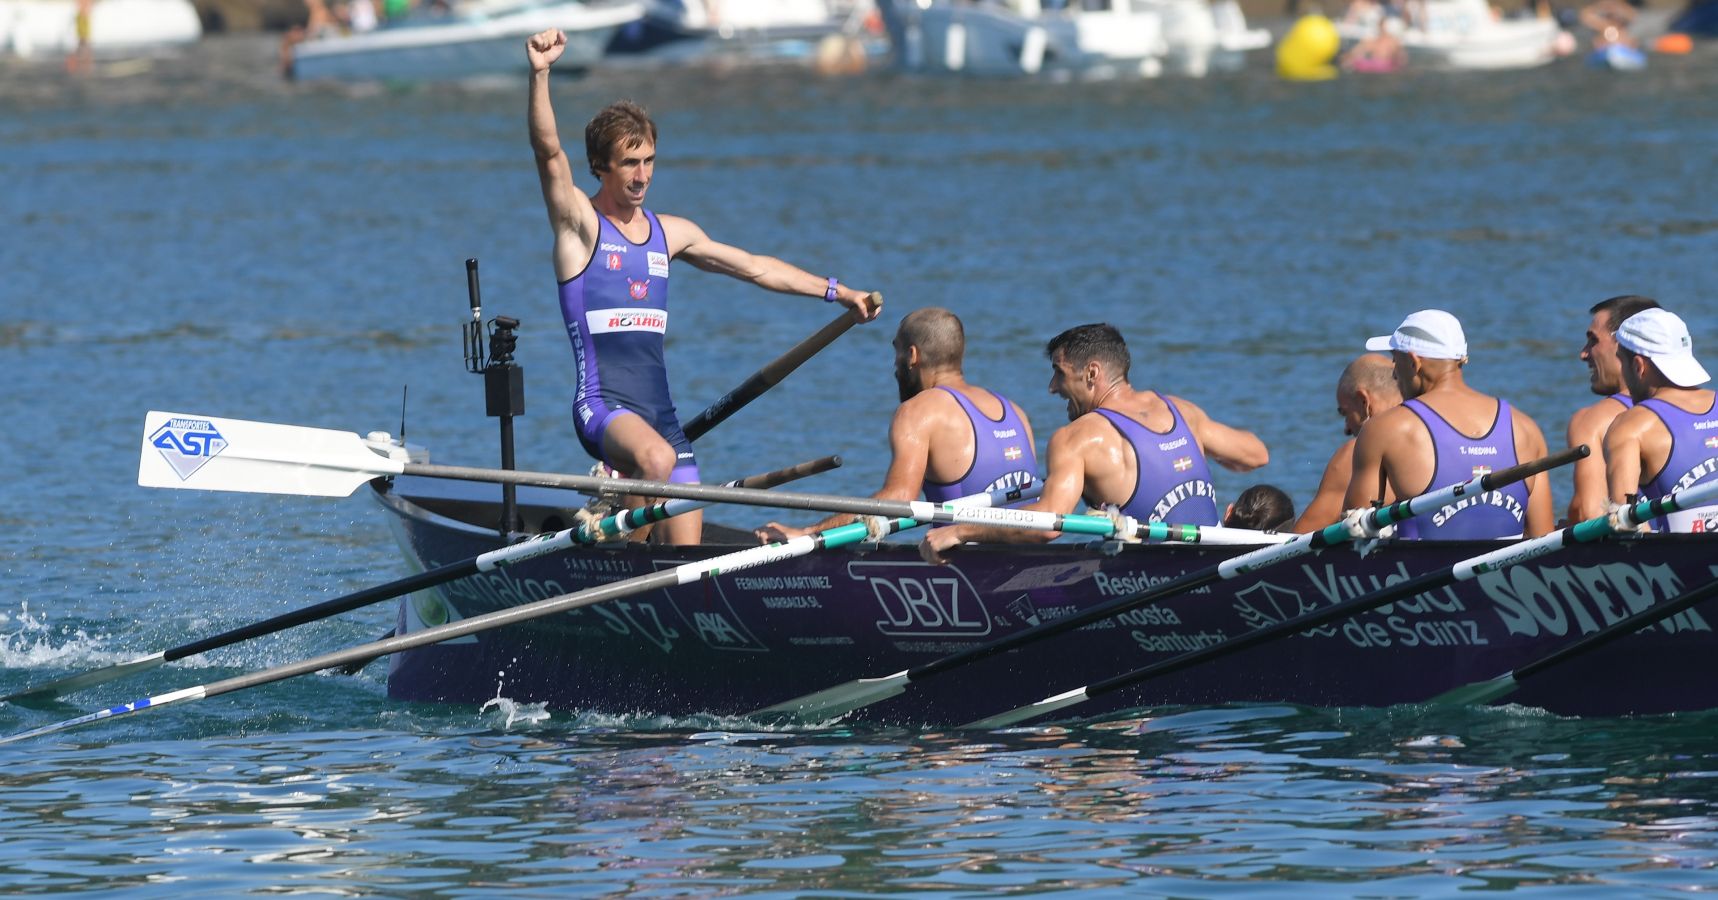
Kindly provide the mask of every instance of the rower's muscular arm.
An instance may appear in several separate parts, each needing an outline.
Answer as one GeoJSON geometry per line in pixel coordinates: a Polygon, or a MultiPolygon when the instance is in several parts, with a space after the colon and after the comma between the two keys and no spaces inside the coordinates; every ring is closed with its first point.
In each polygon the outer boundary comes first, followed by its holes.
{"type": "MultiPolygon", "coordinates": [[[[1020,508],[1064,514],[1072,512],[1080,501],[1084,488],[1086,472],[1085,449],[1091,438],[1082,425],[1077,422],[1057,431],[1050,440],[1047,464],[1048,472],[1039,501],[1020,508]]],[[[920,543],[920,555],[929,562],[945,563],[944,552],[959,544],[968,542],[1005,543],[1045,543],[1060,537],[1060,532],[967,525],[956,525],[932,530],[920,543]]]]}
{"type": "Polygon", "coordinates": [[[1640,493],[1642,443],[1645,427],[1654,416],[1651,412],[1643,407],[1636,407],[1618,415],[1606,433],[1604,440],[1604,452],[1609,498],[1614,503],[1626,503],[1631,496],[1640,493]]]}
{"type": "Polygon", "coordinates": [[[1293,532],[1304,533],[1320,529],[1341,520],[1344,510],[1343,502],[1350,480],[1353,451],[1356,441],[1350,438],[1333,455],[1329,461],[1314,496],[1292,528],[1293,532]]]}
{"type": "Polygon", "coordinates": [[[1567,446],[1572,448],[1585,443],[1594,452],[1586,458],[1576,460],[1573,466],[1573,493],[1567,512],[1567,520],[1572,524],[1606,514],[1608,493],[1603,445],[1606,428],[1616,416],[1613,411],[1617,404],[1613,400],[1606,399],[1577,411],[1570,419],[1567,429],[1567,446]]]}
{"type": "MultiPolygon", "coordinates": [[[[710,239],[701,228],[689,220],[678,216],[660,215],[669,244],[671,257],[681,259],[702,270],[721,274],[780,293],[824,298],[827,288],[827,279],[813,274],[777,258],[753,253],[710,239]]],[[[837,284],[837,301],[851,310],[858,321],[865,322],[875,319],[882,308],[880,295],[837,284]]]]}
{"type": "MultiPolygon", "coordinates": [[[[891,423],[889,439],[892,457],[882,488],[872,495],[876,499],[904,502],[915,500],[921,491],[928,466],[930,447],[930,432],[935,422],[930,418],[927,405],[918,401],[930,399],[928,395],[921,395],[898,406],[891,423]]],[[[787,527],[773,521],[753,532],[763,542],[777,541],[838,527],[857,521],[859,516],[839,512],[805,528],[787,527]]]]}
{"type": "Polygon", "coordinates": [[[1385,453],[1392,437],[1402,429],[1392,427],[1396,417],[1387,412],[1365,423],[1355,441],[1349,483],[1343,499],[1344,510],[1369,508],[1384,498],[1388,475],[1385,463],[1385,453]]]}
{"type": "Polygon", "coordinates": [[[1226,425],[1211,418],[1198,406],[1182,398],[1171,396],[1171,400],[1175,403],[1207,458],[1233,471],[1246,472],[1266,465],[1269,461],[1269,452],[1265,444],[1252,432],[1226,425]]]}
{"type": "Polygon", "coordinates": [[[597,229],[597,215],[589,200],[575,185],[568,160],[560,142],[549,90],[549,68],[565,49],[565,35],[558,29],[550,29],[528,38],[526,52],[531,68],[528,99],[528,128],[548,217],[555,236],[553,255],[557,281],[564,281],[577,275],[587,262],[597,229]]]}
{"type": "MultiPolygon", "coordinates": [[[[1554,501],[1549,476],[1542,472],[1528,478],[1527,485],[1529,494],[1524,525],[1524,537],[1533,538],[1550,533],[1555,527],[1554,501]]],[[[1512,409],[1512,420],[1516,441],[1517,460],[1523,462],[1540,459],[1548,454],[1548,448],[1542,432],[1534,420],[1519,409],[1512,409]]]]}

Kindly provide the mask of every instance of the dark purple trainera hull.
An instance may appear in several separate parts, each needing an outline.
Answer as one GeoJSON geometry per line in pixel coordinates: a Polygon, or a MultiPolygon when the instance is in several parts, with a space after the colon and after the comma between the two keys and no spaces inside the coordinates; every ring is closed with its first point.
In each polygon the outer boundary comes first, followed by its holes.
{"type": "MultiPolygon", "coordinates": [[[[1109,555],[1093,546],[1061,545],[963,549],[951,567],[925,565],[908,544],[818,554],[594,606],[395,655],[390,663],[389,695],[413,701],[481,702],[497,695],[569,709],[737,714],[850,679],[890,674],[1205,566],[1245,548],[1131,545],[1109,555]]],[[[1083,715],[1142,705],[1269,701],[1331,706],[1409,704],[1532,661],[1639,608],[1662,602],[1714,577],[1713,540],[1702,536],[1661,536],[1578,547],[1151,682],[1076,708],[1083,715]]],[[[1363,558],[1350,548],[1328,551],[1196,593],[1184,594],[929,681],[864,713],[866,720],[918,724],[968,721],[1148,664],[1481,553],[1492,545],[1461,542],[1388,545],[1363,558]]],[[[1718,706],[1711,614],[1698,607],[1524,683],[1512,701],[1568,714],[1651,713],[1718,706]]],[[[543,558],[453,583],[401,603],[399,633],[652,572],[735,548],[680,549],[611,545],[543,558]]],[[[381,486],[378,492],[403,547],[424,568],[459,561],[499,546],[495,533],[434,512],[461,510],[381,486]]],[[[528,507],[527,528],[564,528],[545,507],[528,507]]]]}

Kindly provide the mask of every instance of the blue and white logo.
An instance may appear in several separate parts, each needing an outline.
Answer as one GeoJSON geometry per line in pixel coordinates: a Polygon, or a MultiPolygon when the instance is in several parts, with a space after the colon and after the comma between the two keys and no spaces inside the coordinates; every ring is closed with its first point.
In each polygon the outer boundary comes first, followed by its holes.
{"type": "Polygon", "coordinates": [[[169,420],[149,436],[149,442],[158,449],[182,480],[187,479],[227,447],[228,443],[210,421],[204,419],[174,418],[169,420]]]}

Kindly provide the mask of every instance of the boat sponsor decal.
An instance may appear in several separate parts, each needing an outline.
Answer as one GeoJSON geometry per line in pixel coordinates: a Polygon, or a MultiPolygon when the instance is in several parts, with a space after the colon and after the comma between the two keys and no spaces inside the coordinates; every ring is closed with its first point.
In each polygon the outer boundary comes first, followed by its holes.
{"type": "Polygon", "coordinates": [[[669,256],[665,253],[647,250],[647,258],[648,274],[652,277],[668,277],[669,256]]]}
{"type": "Polygon", "coordinates": [[[811,610],[825,608],[819,597],[803,591],[828,591],[833,588],[829,576],[783,576],[761,577],[737,576],[731,581],[737,590],[760,592],[759,603],[766,609],[792,610],[797,609],[811,610]],[[798,590],[802,593],[787,593],[798,590]]]}
{"type": "Polygon", "coordinates": [[[1215,645],[1227,640],[1227,635],[1221,630],[1190,633],[1176,632],[1161,634],[1149,634],[1135,629],[1131,634],[1139,648],[1147,652],[1160,653],[1181,653],[1215,645]]]}
{"type": "Polygon", "coordinates": [[[834,635],[832,636],[793,636],[788,639],[788,643],[795,646],[848,646],[856,643],[852,637],[844,635],[834,635]]]}
{"type": "MultiPolygon", "coordinates": [[[[1446,586],[1346,618],[1339,624],[1324,626],[1304,633],[1330,637],[1338,634],[1357,648],[1416,648],[1490,644],[1480,621],[1466,615],[1468,608],[1453,586],[1446,586]]],[[[1338,573],[1336,566],[1303,564],[1300,569],[1319,596],[1305,611],[1347,601],[1407,580],[1412,577],[1403,562],[1397,561],[1392,571],[1359,575],[1338,573]]]]}
{"type": "Polygon", "coordinates": [[[227,447],[228,443],[212,422],[206,419],[175,417],[165,422],[150,435],[149,440],[182,480],[186,480],[227,447]]]}
{"type": "MultiPolygon", "coordinates": [[[[718,650],[760,653],[770,650],[746,623],[727,596],[727,589],[717,577],[699,583],[663,590],[662,595],[668,604],[695,635],[708,647],[718,650]]],[[[785,576],[745,576],[730,578],[739,591],[749,589],[737,586],[743,583],[780,583],[783,589],[815,590],[817,581],[827,586],[829,580],[825,575],[800,578],[785,576]]],[[[660,569],[679,567],[671,561],[656,561],[655,566],[660,569]]],[[[816,598],[805,597],[816,607],[816,598]]]]}
{"type": "Polygon", "coordinates": [[[659,309],[637,309],[611,308],[586,311],[587,330],[592,334],[599,334],[623,332],[644,332],[665,333],[667,325],[667,311],[659,309]]]}
{"type": "Polygon", "coordinates": [[[596,612],[607,627],[616,635],[639,637],[666,653],[671,653],[677,640],[682,633],[663,617],[654,603],[633,599],[617,599],[609,602],[595,604],[584,608],[596,612]]]}
{"type": "MultiPolygon", "coordinates": [[[[1317,603],[1302,598],[1299,591],[1261,581],[1246,589],[1235,593],[1233,607],[1240,615],[1243,624],[1252,629],[1258,629],[1277,624],[1318,610],[1317,603]]],[[[1327,637],[1334,635],[1335,629],[1329,625],[1302,632],[1302,636],[1317,635],[1327,637]]]]}
{"type": "Polygon", "coordinates": [[[918,562],[856,562],[847,563],[848,576],[867,585],[882,616],[874,622],[880,633],[893,637],[976,637],[989,634],[992,628],[992,618],[979,593],[958,567],[918,562]]]}
{"type": "MultiPolygon", "coordinates": [[[[1476,582],[1485,596],[1493,602],[1493,610],[1509,633],[1533,637],[1545,633],[1557,636],[1592,633],[1631,614],[1678,596],[1684,589],[1684,582],[1668,564],[1643,564],[1616,562],[1589,566],[1569,565],[1518,566],[1481,575],[1476,582]]],[[[1672,633],[1713,630],[1697,610],[1690,609],[1645,629],[1672,633]]]]}
{"type": "MultiPolygon", "coordinates": [[[[401,633],[407,634],[442,625],[464,618],[442,594],[445,586],[418,591],[408,596],[403,604],[404,616],[404,626],[401,633]]],[[[478,635],[471,634],[439,642],[446,645],[479,643],[478,635]]]]}
{"type": "MultiPolygon", "coordinates": [[[[1159,574],[1136,570],[1129,570],[1111,574],[1101,571],[1095,571],[1092,576],[1093,582],[1099,594],[1104,597],[1116,597],[1135,594],[1182,577],[1186,573],[1159,574]]],[[[1187,591],[1187,593],[1211,594],[1211,587],[1208,585],[1187,591]]]]}
{"type": "Polygon", "coordinates": [[[1006,607],[1007,611],[1011,613],[1021,622],[1030,627],[1035,627],[1041,624],[1040,616],[1029,594],[1023,594],[1014,600],[1009,602],[1006,607]]]}
{"type": "Polygon", "coordinates": [[[996,592],[1059,587],[1075,584],[1092,576],[1103,563],[1095,558],[1025,568],[1015,573],[1006,581],[996,587],[996,592]]]}

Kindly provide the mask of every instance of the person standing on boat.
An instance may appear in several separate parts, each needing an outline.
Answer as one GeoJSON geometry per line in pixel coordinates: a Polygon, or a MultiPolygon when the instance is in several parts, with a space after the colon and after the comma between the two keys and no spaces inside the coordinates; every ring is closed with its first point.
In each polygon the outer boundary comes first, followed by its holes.
{"type": "MultiPolygon", "coordinates": [[[[1601,301],[1589,310],[1591,316],[1580,358],[1589,367],[1591,391],[1603,398],[1574,412],[1567,426],[1568,447],[1584,444],[1596,452],[1603,447],[1606,431],[1619,415],[1634,405],[1623,384],[1615,334],[1622,322],[1639,312],[1660,306],[1654,299],[1635,295],[1622,295],[1601,301]]],[[[1609,496],[1603,453],[1595,452],[1573,464],[1574,490],[1566,516],[1569,522],[1584,521],[1607,513],[1609,496]]]]}
{"type": "MultiPolygon", "coordinates": [[[[968,383],[963,374],[965,338],[961,319],[946,309],[931,307],[913,311],[903,318],[894,337],[895,375],[901,400],[890,426],[891,461],[883,486],[873,497],[906,502],[923,494],[928,501],[936,502],[1030,484],[1039,478],[1032,427],[1020,408],[1003,396],[968,383]]],[[[839,513],[803,529],[771,522],[754,532],[762,542],[779,541],[844,525],[858,517],[839,513]]]]}
{"type": "MultiPolygon", "coordinates": [[[[1692,340],[1683,319],[1664,309],[1648,309],[1625,319],[1615,334],[1622,379],[1636,405],[1618,415],[1605,435],[1605,453],[1610,496],[1614,503],[1624,503],[1637,493],[1650,499],[1718,478],[1718,411],[1714,391],[1697,387],[1711,378],[1692,353],[1692,340]]],[[[1657,531],[1705,533],[1718,530],[1718,504],[1681,511],[1653,520],[1651,527],[1657,531]]]]}
{"type": "MultiPolygon", "coordinates": [[[[585,126],[588,169],[598,180],[597,191],[588,197],[577,188],[559,138],[550,96],[549,69],[566,48],[564,32],[551,28],[527,39],[526,53],[531,68],[527,125],[554,238],[553,257],[561,305],[580,373],[574,408],[577,437],[588,452],[625,475],[648,480],[694,482],[699,478],[695,457],[678,421],[668,387],[663,348],[668,319],[670,261],[676,259],[778,292],[814,297],[848,306],[859,321],[872,321],[880,312],[881,299],[772,258],[713,241],[688,218],[650,213],[643,206],[656,161],[657,128],[642,108],[625,100],[607,106],[585,126]]],[[[658,537],[675,544],[698,543],[702,519],[696,511],[658,524],[658,537]]]]}
{"type": "MultiPolygon", "coordinates": [[[[1466,385],[1461,371],[1469,359],[1464,332],[1455,315],[1431,308],[1410,314],[1392,334],[1368,340],[1366,350],[1391,350],[1395,378],[1405,402],[1378,415],[1361,428],[1355,444],[1352,477],[1344,500],[1347,509],[1372,507],[1393,491],[1396,497],[1411,497],[1548,454],[1542,432],[1531,418],[1502,399],[1487,396],[1466,385]]],[[[1553,528],[1553,510],[1548,478],[1542,472],[1521,483],[1458,501],[1435,512],[1404,521],[1398,528],[1401,538],[1442,540],[1538,537],[1553,528]]]]}
{"type": "MultiPolygon", "coordinates": [[[[1303,533],[1323,528],[1341,519],[1344,511],[1343,502],[1351,477],[1355,437],[1366,422],[1386,410],[1400,405],[1402,398],[1395,381],[1393,364],[1390,358],[1377,353],[1366,353],[1358,357],[1343,370],[1336,389],[1337,410],[1344,422],[1344,434],[1350,437],[1330,458],[1315,494],[1291,530],[1303,533]]],[[[1386,491],[1385,502],[1394,501],[1394,495],[1386,491]]]]}
{"type": "MultiPolygon", "coordinates": [[[[1253,433],[1218,422],[1193,403],[1179,397],[1134,388],[1129,381],[1131,359],[1121,334],[1110,324],[1088,324],[1069,329],[1050,340],[1045,348],[1053,369],[1048,390],[1066,401],[1070,424],[1058,430],[1049,441],[1046,479],[1039,501],[1025,508],[1067,514],[1083,499],[1091,506],[1114,506],[1124,515],[1143,521],[1193,525],[1218,525],[1218,510],[1208,460],[1243,473],[1268,463],[1268,447],[1253,433]]],[[[943,563],[943,553],[961,542],[1046,542],[1059,534],[958,524],[930,532],[919,547],[926,560],[943,563]]]]}

